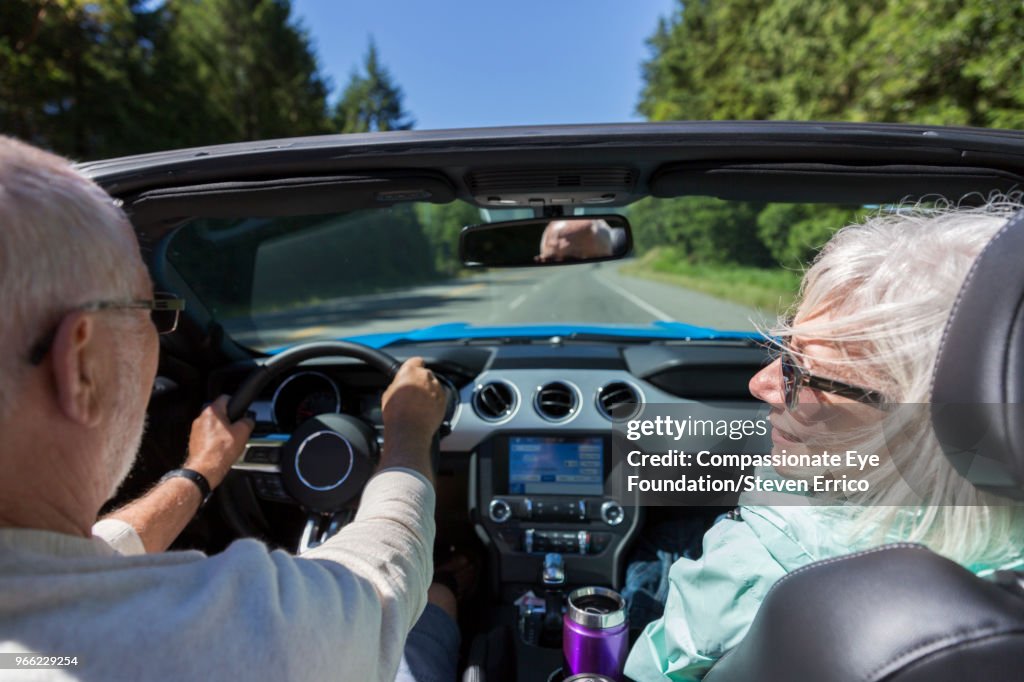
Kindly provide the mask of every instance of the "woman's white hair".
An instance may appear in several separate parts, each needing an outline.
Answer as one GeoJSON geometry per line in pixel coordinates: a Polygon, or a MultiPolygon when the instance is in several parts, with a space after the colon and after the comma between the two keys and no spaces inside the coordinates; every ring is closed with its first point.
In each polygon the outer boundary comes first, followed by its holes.
{"type": "Polygon", "coordinates": [[[93,300],[131,297],[141,277],[137,247],[127,218],[102,189],[73,169],[67,160],[8,137],[0,136],[0,314],[4,315],[0,330],[0,420],[6,416],[24,373],[31,368],[27,361],[32,344],[45,335],[69,309],[93,300]]]}
{"type": "Polygon", "coordinates": [[[880,211],[858,224],[839,229],[804,274],[794,319],[780,322],[772,332],[781,336],[790,335],[833,343],[842,354],[835,362],[842,379],[879,391],[899,408],[890,411],[881,439],[887,439],[894,465],[880,472],[860,513],[856,533],[875,542],[897,539],[920,542],[965,565],[997,565],[1019,555],[1024,521],[1020,506],[979,490],[962,478],[945,458],[931,428],[927,407],[931,400],[931,382],[942,335],[956,297],[974,260],[994,235],[1022,206],[1018,197],[997,196],[980,206],[968,207],[914,205],[880,211]]]}

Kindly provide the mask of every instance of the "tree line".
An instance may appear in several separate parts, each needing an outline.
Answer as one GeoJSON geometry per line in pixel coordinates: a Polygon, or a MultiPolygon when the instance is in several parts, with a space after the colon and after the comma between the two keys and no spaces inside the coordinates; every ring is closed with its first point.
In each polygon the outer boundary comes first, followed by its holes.
{"type": "MultiPolygon", "coordinates": [[[[652,56],[643,66],[643,90],[636,110],[650,120],[833,120],[955,125],[1019,129],[1024,127],[1024,4],[992,0],[679,0],[674,14],[661,20],[648,42],[652,56]]],[[[683,259],[699,262],[791,267],[807,261],[834,230],[864,214],[862,207],[729,204],[708,198],[689,197],[655,203],[647,201],[632,208],[639,244],[670,244],[683,259]]]]}
{"type": "Polygon", "coordinates": [[[403,107],[403,93],[381,61],[372,38],[360,69],[353,71],[334,106],[327,105],[333,83],[322,73],[308,32],[293,14],[289,0],[6,0],[0,3],[0,131],[82,160],[209,144],[326,133],[405,129],[414,123],[403,107]]]}
{"type": "Polygon", "coordinates": [[[798,269],[809,261],[836,229],[860,220],[873,210],[860,206],[848,206],[724,201],[714,198],[693,196],[664,199],[644,199],[627,208],[633,230],[637,250],[643,253],[654,247],[674,250],[678,259],[692,264],[735,265],[768,268],[798,269]]]}

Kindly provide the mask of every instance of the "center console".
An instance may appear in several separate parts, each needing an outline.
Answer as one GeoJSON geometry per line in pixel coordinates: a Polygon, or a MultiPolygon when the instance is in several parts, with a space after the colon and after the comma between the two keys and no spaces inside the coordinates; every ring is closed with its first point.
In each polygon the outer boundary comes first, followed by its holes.
{"type": "Polygon", "coordinates": [[[544,556],[553,552],[563,556],[568,585],[605,585],[615,588],[621,587],[624,556],[628,544],[640,525],[639,508],[625,507],[608,495],[608,480],[611,470],[611,435],[588,432],[560,431],[558,436],[535,432],[505,432],[493,436],[479,445],[471,461],[470,509],[478,531],[496,556],[496,579],[504,594],[514,594],[518,586],[536,586],[542,573],[544,556]]]}

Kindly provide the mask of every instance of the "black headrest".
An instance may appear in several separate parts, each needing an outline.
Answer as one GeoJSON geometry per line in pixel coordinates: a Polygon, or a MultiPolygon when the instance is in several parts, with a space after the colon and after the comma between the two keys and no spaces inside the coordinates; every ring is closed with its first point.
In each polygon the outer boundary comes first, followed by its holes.
{"type": "Polygon", "coordinates": [[[767,594],[742,642],[724,655],[706,675],[704,682],[789,682],[793,680],[820,682],[940,682],[968,680],[1019,680],[1024,658],[1024,601],[1015,590],[976,577],[967,569],[918,545],[903,543],[883,546],[850,555],[824,559],[791,572],[779,579],[767,594]]]}
{"type": "Polygon", "coordinates": [[[1014,215],[982,251],[969,272],[951,312],[939,350],[933,381],[932,408],[933,426],[946,454],[958,471],[979,488],[1011,497],[1020,497],[1024,484],[1024,211],[1014,215]]]}

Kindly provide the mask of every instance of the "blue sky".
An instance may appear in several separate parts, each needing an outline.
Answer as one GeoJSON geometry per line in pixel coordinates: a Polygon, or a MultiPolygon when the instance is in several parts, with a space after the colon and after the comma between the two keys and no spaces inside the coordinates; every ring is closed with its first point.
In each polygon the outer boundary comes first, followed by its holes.
{"type": "Polygon", "coordinates": [[[332,102],[345,85],[352,70],[361,63],[371,34],[376,42],[382,60],[405,93],[405,106],[421,129],[508,125],[641,121],[635,110],[641,88],[641,63],[650,55],[645,40],[654,32],[659,16],[669,16],[677,5],[676,0],[519,0],[499,3],[489,0],[362,0],[293,0],[293,9],[313,38],[323,72],[333,80],[332,102]]]}

